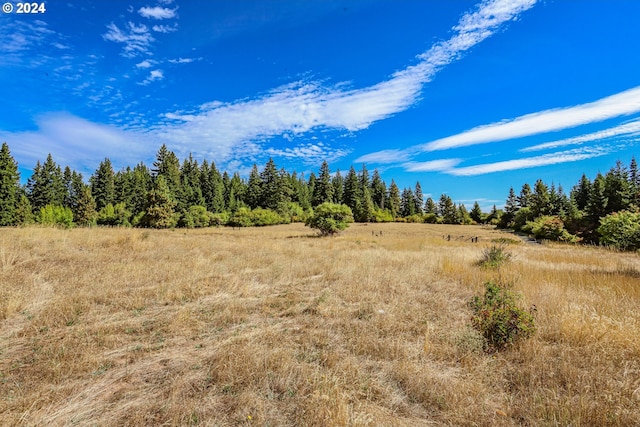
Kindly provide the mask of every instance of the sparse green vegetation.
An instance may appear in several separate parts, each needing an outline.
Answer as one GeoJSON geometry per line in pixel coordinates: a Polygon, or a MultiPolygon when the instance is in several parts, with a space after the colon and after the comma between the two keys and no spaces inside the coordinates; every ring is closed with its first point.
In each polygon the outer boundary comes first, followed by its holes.
{"type": "Polygon", "coordinates": [[[498,268],[511,260],[512,253],[506,249],[506,244],[501,243],[497,245],[492,245],[483,249],[481,257],[478,263],[481,267],[490,268],[498,268]]]}

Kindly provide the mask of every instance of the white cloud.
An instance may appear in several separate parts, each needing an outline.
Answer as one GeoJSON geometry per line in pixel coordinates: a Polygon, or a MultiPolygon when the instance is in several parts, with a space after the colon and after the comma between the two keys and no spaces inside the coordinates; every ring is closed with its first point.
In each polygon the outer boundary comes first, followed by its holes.
{"type": "Polygon", "coordinates": [[[164,19],[170,19],[175,17],[177,8],[173,9],[158,7],[143,7],[138,10],[138,13],[143,17],[147,18],[151,18],[159,20],[164,19]]]}
{"type": "Polygon", "coordinates": [[[153,25],[152,28],[153,31],[161,33],[169,33],[174,32],[178,30],[178,28],[177,24],[176,24],[172,26],[164,25],[153,25]]]}
{"type": "Polygon", "coordinates": [[[438,70],[460,57],[462,53],[491,35],[505,22],[512,20],[535,4],[535,0],[493,0],[480,3],[476,11],[463,15],[458,25],[453,28],[454,34],[450,39],[436,44],[431,49],[419,56],[420,63],[395,73],[389,79],[365,88],[348,90],[338,87],[327,87],[315,82],[298,82],[280,87],[261,97],[224,104],[220,103],[210,104],[210,108],[201,107],[200,112],[187,115],[179,114],[165,117],[181,121],[170,124],[164,130],[166,137],[180,143],[192,141],[211,141],[215,137],[218,156],[231,156],[233,146],[242,142],[264,139],[290,132],[295,135],[319,128],[342,130],[351,132],[365,129],[375,122],[407,109],[417,101],[424,85],[430,81],[438,70]]]}
{"type": "Polygon", "coordinates": [[[458,176],[472,176],[498,172],[523,169],[550,165],[578,161],[601,156],[608,154],[615,149],[609,147],[586,147],[581,149],[570,150],[533,157],[517,159],[486,164],[458,168],[454,168],[444,171],[448,174],[458,176]]]}
{"type": "Polygon", "coordinates": [[[416,147],[418,151],[428,152],[478,144],[501,141],[554,131],[570,128],[590,123],[598,122],[624,115],[640,112],[640,86],[617,94],[606,97],[596,101],[571,107],[547,110],[518,117],[514,119],[478,127],[462,133],[427,143],[416,147]]]}
{"type": "Polygon", "coordinates": [[[323,161],[332,162],[349,154],[352,150],[348,149],[338,149],[332,148],[322,143],[313,144],[309,143],[293,147],[287,147],[282,149],[270,148],[263,151],[268,155],[294,159],[301,159],[305,164],[315,165],[319,164],[323,161]]]}
{"type": "Polygon", "coordinates": [[[441,159],[437,160],[434,160],[422,162],[407,162],[402,165],[405,170],[409,172],[422,172],[445,171],[449,171],[462,161],[461,159],[441,159]]]}
{"type": "Polygon", "coordinates": [[[144,69],[152,67],[156,62],[155,61],[146,59],[136,65],[137,68],[142,68],[144,69]]]}
{"type": "Polygon", "coordinates": [[[12,153],[21,166],[29,168],[35,165],[36,161],[45,159],[48,153],[53,153],[55,161],[63,166],[68,165],[81,172],[92,172],[105,157],[109,157],[117,168],[138,163],[142,159],[149,159],[157,149],[156,142],[146,134],[122,130],[112,126],[97,124],[75,116],[63,113],[44,115],[37,120],[38,130],[12,133],[6,132],[0,132],[0,140],[6,141],[10,145],[12,153]]]}
{"type": "Polygon", "coordinates": [[[174,64],[185,64],[190,63],[204,59],[201,57],[197,58],[185,58],[171,59],[167,61],[174,64]]]}
{"type": "Polygon", "coordinates": [[[124,44],[123,56],[130,58],[143,54],[149,54],[151,50],[149,50],[151,43],[155,40],[145,25],[137,25],[131,22],[128,22],[128,29],[122,30],[112,22],[107,26],[108,32],[102,35],[105,40],[106,40],[124,44]]]}
{"type": "Polygon", "coordinates": [[[636,119],[628,123],[588,134],[579,136],[540,144],[524,148],[519,151],[526,152],[536,151],[570,145],[579,145],[587,142],[603,140],[621,136],[636,136],[640,135],[640,119],[636,119]]]}
{"type": "Polygon", "coordinates": [[[141,85],[145,85],[145,86],[155,81],[163,80],[164,79],[164,75],[162,70],[156,69],[158,70],[152,70],[149,75],[146,79],[139,83],[141,85]]]}

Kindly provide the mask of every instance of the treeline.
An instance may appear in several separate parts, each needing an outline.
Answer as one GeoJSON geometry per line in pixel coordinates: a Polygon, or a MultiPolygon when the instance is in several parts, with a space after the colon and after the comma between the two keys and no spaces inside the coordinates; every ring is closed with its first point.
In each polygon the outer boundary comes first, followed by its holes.
{"type": "Polygon", "coordinates": [[[532,189],[528,183],[523,185],[518,195],[511,187],[503,211],[499,212],[498,226],[526,232],[542,239],[610,245],[624,250],[640,249],[640,214],[638,210],[640,203],[640,176],[636,159],[632,158],[628,168],[619,161],[604,176],[599,172],[593,181],[583,174],[579,181],[567,195],[561,186],[548,185],[540,179],[536,181],[532,189]]]}
{"type": "Polygon", "coordinates": [[[356,222],[384,222],[397,221],[466,224],[496,220],[498,211],[494,208],[490,215],[483,214],[478,203],[469,213],[463,204],[457,205],[444,193],[437,202],[430,198],[425,200],[420,183],[401,191],[394,181],[387,186],[376,169],[371,175],[364,164],[358,172],[352,166],[344,177],[339,170],[332,174],[326,160],[317,174],[311,173],[308,178],[277,167],[271,158],[260,171],[255,164],[247,180],[236,173],[219,172],[214,162],[199,162],[190,156],[182,161],[164,145],[159,150],[151,168],[142,163],[115,172],[109,159],[105,158],[86,183],[81,174],[66,167],[62,169],[49,154],[44,162],[37,162],[25,186],[21,186],[17,163],[11,155],[8,145],[4,143],[0,151],[0,226],[20,225],[32,222],[68,226],[112,225],[161,228],[182,227],[203,227],[215,225],[251,226],[305,221],[313,212],[313,208],[325,202],[348,205],[356,222]]]}

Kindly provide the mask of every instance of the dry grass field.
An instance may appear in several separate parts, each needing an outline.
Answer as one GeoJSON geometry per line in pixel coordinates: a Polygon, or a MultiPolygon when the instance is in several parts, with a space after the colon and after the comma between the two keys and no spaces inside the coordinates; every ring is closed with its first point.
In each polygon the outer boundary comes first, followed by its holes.
{"type": "Polygon", "coordinates": [[[475,263],[492,239],[514,236],[482,227],[412,224],[354,225],[334,238],[317,238],[309,228],[297,224],[264,228],[180,230],[19,228],[0,230],[0,426],[496,426],[640,426],[640,257],[596,248],[555,245],[510,244],[513,260],[498,271],[479,268],[475,263]],[[538,332],[521,346],[495,354],[484,353],[478,334],[468,326],[471,314],[467,301],[483,291],[483,282],[492,278],[513,284],[525,308],[535,303],[538,332]],[[462,239],[473,236],[480,236],[478,244],[462,239]]]}

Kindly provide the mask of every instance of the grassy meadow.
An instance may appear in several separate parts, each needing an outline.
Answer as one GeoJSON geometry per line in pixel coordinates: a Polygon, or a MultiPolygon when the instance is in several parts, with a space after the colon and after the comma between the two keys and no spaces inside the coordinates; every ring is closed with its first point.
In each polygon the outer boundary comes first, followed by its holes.
{"type": "Polygon", "coordinates": [[[640,426],[640,256],[590,247],[528,244],[515,240],[506,247],[514,257],[499,270],[482,269],[475,264],[492,240],[515,236],[483,227],[415,224],[355,224],[336,237],[319,238],[301,224],[261,228],[188,230],[8,228],[0,230],[0,426],[487,426],[640,426]],[[482,293],[484,281],[499,279],[521,294],[523,307],[535,306],[537,334],[519,346],[500,353],[484,353],[479,335],[470,326],[469,298],[482,293]]]}

